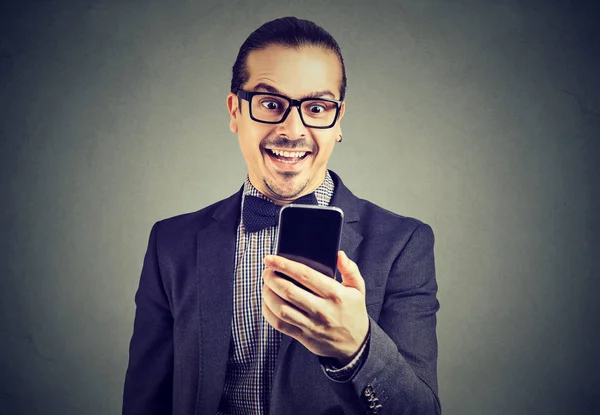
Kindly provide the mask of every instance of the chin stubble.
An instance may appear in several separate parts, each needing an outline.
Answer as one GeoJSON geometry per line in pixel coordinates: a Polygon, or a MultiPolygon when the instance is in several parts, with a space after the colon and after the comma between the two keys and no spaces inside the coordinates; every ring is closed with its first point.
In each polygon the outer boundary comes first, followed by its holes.
{"type": "MultiPolygon", "coordinates": [[[[307,187],[308,181],[303,184],[298,191],[291,195],[285,195],[280,193],[270,185],[266,179],[263,182],[265,186],[272,194],[281,199],[295,199],[307,187]]],[[[286,179],[291,179],[299,173],[291,172],[287,172],[283,174],[286,179]]]]}

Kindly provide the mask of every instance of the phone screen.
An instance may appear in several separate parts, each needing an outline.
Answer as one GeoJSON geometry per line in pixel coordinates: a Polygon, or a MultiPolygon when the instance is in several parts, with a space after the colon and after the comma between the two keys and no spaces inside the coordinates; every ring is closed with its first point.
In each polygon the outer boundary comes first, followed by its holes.
{"type": "Polygon", "coordinates": [[[294,261],[302,263],[330,277],[335,278],[336,267],[343,221],[343,213],[340,208],[305,205],[292,205],[282,207],[280,215],[277,254],[294,261]]]}

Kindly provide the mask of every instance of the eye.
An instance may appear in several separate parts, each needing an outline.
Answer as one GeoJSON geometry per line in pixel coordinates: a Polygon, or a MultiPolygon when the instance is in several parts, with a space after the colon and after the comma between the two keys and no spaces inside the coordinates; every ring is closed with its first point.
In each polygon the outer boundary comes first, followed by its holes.
{"type": "Polygon", "coordinates": [[[308,109],[311,113],[318,114],[322,113],[322,112],[327,110],[327,109],[324,105],[320,104],[311,104],[308,108],[308,109]]]}
{"type": "Polygon", "coordinates": [[[278,110],[282,107],[281,103],[275,100],[269,99],[263,99],[260,104],[268,110],[274,110],[272,111],[278,110]]]}
{"type": "Polygon", "coordinates": [[[322,117],[332,113],[332,111],[335,112],[335,104],[328,101],[320,100],[314,100],[310,101],[306,101],[303,106],[303,111],[305,114],[314,118],[318,117],[322,117]]]}

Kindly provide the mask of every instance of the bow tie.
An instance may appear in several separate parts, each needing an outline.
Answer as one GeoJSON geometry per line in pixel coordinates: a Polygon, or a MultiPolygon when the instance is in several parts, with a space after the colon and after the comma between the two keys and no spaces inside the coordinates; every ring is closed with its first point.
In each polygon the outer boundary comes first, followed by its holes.
{"type": "MultiPolygon", "coordinates": [[[[250,195],[244,195],[243,222],[246,231],[251,232],[256,232],[268,227],[277,225],[278,223],[279,213],[282,207],[262,198],[250,195]]],[[[317,205],[317,199],[314,193],[310,193],[292,202],[296,204],[317,205]]]]}

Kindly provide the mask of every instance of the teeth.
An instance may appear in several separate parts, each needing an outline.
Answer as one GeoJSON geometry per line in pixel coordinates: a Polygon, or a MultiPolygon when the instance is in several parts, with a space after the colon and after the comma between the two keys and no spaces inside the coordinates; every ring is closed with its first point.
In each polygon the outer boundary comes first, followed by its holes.
{"type": "Polygon", "coordinates": [[[305,152],[293,152],[274,150],[269,150],[276,155],[286,157],[298,158],[302,157],[307,153],[305,152]]]}

